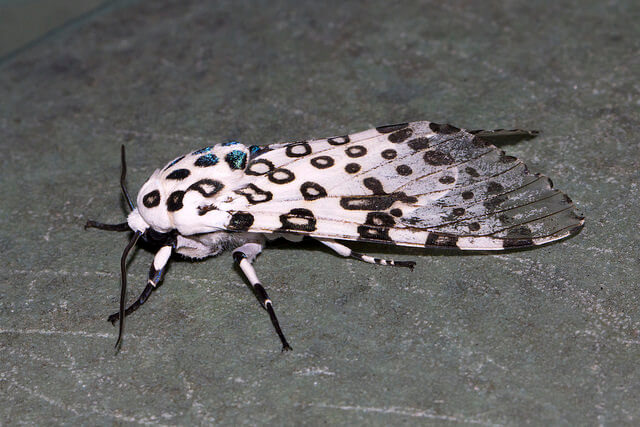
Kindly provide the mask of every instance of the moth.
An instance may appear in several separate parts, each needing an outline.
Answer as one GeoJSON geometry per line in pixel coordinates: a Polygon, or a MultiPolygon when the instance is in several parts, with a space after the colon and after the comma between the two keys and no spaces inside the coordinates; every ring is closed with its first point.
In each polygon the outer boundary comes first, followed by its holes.
{"type": "Polygon", "coordinates": [[[517,130],[465,130],[446,124],[421,121],[379,127],[354,134],[315,140],[247,146],[234,141],[206,147],[179,157],[154,172],[141,188],[134,205],[125,186],[126,167],[124,145],[121,152],[122,169],[120,182],[123,194],[131,210],[125,222],[113,225],[88,220],[86,227],[117,231],[133,231],[133,236],[121,256],[121,286],[119,311],[108,318],[113,324],[120,322],[116,350],[122,343],[125,317],[142,306],[161,281],[172,253],[197,260],[229,251],[251,285],[260,304],[267,312],[285,351],[291,349],[282,331],[271,301],[252,265],[268,241],[281,237],[297,243],[305,236],[315,239],[340,255],[375,264],[413,268],[416,262],[381,259],[353,251],[341,241],[358,241],[424,248],[454,248],[464,250],[500,250],[541,245],[576,234],[585,222],[567,195],[553,187],[552,181],[544,175],[531,173],[523,162],[491,144],[504,139],[515,141],[535,137],[537,132],[517,130]],[[138,299],[125,309],[127,284],[125,260],[140,237],[159,246],[149,271],[147,284],[138,299]]]}

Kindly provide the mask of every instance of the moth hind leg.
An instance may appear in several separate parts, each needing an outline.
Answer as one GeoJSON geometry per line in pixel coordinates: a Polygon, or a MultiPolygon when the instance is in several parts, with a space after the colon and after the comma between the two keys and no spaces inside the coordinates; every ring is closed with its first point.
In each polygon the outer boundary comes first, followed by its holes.
{"type": "Polygon", "coordinates": [[[345,257],[351,257],[368,263],[382,265],[386,265],[398,267],[406,267],[412,270],[416,266],[416,261],[397,261],[390,259],[383,259],[374,257],[351,250],[350,248],[331,239],[327,239],[315,238],[319,241],[331,249],[338,254],[345,257]]]}

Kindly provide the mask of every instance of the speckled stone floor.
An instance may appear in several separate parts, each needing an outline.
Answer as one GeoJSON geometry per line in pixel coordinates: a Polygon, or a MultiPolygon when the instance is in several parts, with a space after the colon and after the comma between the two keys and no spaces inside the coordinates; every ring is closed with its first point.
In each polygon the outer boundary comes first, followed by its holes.
{"type": "MultiPolygon", "coordinates": [[[[0,245],[4,265],[0,273],[0,424],[23,424],[333,424],[630,425],[640,422],[639,200],[640,66],[640,4],[636,1],[388,2],[306,2],[284,1],[246,2],[143,1],[118,3],[0,62],[0,245]],[[208,144],[231,139],[257,144],[349,133],[378,125],[413,120],[431,120],[471,128],[521,128],[542,130],[540,138],[505,147],[570,194],[587,218],[585,230],[574,238],[535,250],[490,254],[464,254],[364,246],[360,249],[419,262],[414,272],[374,266],[337,257],[316,245],[278,246],[263,253],[255,265],[274,302],[294,351],[283,354],[265,312],[259,307],[227,254],[198,263],[174,262],[162,286],[128,322],[124,349],[114,357],[115,330],[105,318],[118,307],[119,256],[128,239],[126,235],[82,230],[87,218],[118,222],[126,215],[118,187],[120,144],[127,144],[130,188],[134,193],[154,169],[177,155],[208,144]]],[[[140,248],[130,262],[131,296],[142,289],[152,254],[140,248]]]]}

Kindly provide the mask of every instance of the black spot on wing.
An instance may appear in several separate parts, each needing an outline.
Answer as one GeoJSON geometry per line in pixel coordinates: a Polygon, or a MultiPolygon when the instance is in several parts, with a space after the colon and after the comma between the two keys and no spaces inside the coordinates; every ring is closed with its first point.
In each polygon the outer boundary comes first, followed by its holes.
{"type": "Polygon", "coordinates": [[[237,212],[232,215],[228,227],[229,230],[238,231],[245,231],[249,229],[253,225],[254,219],[253,215],[249,213],[245,212],[237,212]]]}
{"type": "Polygon", "coordinates": [[[417,202],[417,198],[412,196],[407,196],[405,192],[386,193],[381,182],[376,178],[372,177],[366,177],[363,181],[364,186],[371,191],[374,195],[352,196],[345,196],[340,199],[340,206],[347,210],[356,210],[379,211],[385,210],[389,208],[397,201],[409,204],[417,202]]]}
{"type": "Polygon", "coordinates": [[[501,192],[505,189],[504,188],[500,183],[492,181],[488,183],[487,190],[489,194],[496,194],[501,192]]]}
{"type": "Polygon", "coordinates": [[[359,164],[355,163],[350,163],[345,166],[345,171],[348,173],[352,174],[356,173],[360,171],[361,167],[359,164]]]}
{"type": "Polygon", "coordinates": [[[476,178],[480,176],[480,175],[475,168],[471,167],[466,167],[465,170],[465,172],[471,176],[476,178]]]}
{"type": "Polygon", "coordinates": [[[407,143],[408,146],[415,151],[423,150],[429,147],[430,143],[429,139],[425,137],[419,137],[411,140],[407,143]]]}
{"type": "Polygon", "coordinates": [[[388,160],[393,159],[397,156],[397,154],[396,150],[391,149],[387,149],[381,152],[381,157],[388,160]]]}
{"type": "Polygon", "coordinates": [[[435,133],[442,134],[449,134],[456,133],[460,131],[460,129],[451,125],[447,124],[443,124],[433,123],[433,122],[429,124],[430,129],[435,133]]]}
{"type": "Polygon", "coordinates": [[[413,130],[412,129],[407,127],[403,129],[395,131],[388,136],[388,140],[393,143],[399,143],[403,142],[407,139],[412,136],[413,132],[413,130]]]}
{"type": "Polygon", "coordinates": [[[433,166],[443,166],[450,165],[454,163],[453,157],[449,154],[445,152],[437,150],[432,150],[430,151],[426,151],[424,155],[424,161],[429,164],[433,166]]]}
{"type": "Polygon", "coordinates": [[[407,176],[412,174],[413,171],[412,170],[408,165],[400,165],[396,167],[396,171],[399,175],[403,176],[407,176]]]}
{"type": "Polygon", "coordinates": [[[361,196],[345,196],[340,199],[340,203],[341,207],[347,210],[358,210],[371,211],[384,210],[388,209],[397,201],[405,203],[417,203],[417,198],[412,196],[408,196],[403,192],[397,192],[388,194],[361,196]]]}
{"type": "Polygon", "coordinates": [[[446,185],[449,184],[451,184],[455,182],[455,178],[452,176],[441,176],[443,177],[439,178],[439,182],[446,185]]]}

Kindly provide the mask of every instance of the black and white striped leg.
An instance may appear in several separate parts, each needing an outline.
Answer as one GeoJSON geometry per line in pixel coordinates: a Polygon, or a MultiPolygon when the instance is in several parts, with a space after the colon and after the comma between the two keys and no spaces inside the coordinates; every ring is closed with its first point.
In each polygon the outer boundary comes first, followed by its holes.
{"type": "Polygon", "coordinates": [[[268,313],[273,326],[282,344],[282,351],[289,351],[291,348],[286,339],[282,331],[275,313],[272,302],[258,278],[252,263],[255,258],[262,250],[262,245],[258,243],[246,243],[233,251],[233,258],[240,268],[245,276],[252,286],[255,294],[260,304],[268,313]]]}
{"type": "Polygon", "coordinates": [[[343,257],[350,257],[369,263],[381,265],[387,265],[399,267],[406,267],[412,270],[417,262],[411,261],[396,261],[389,259],[382,259],[359,253],[352,250],[346,246],[331,239],[325,239],[315,238],[319,241],[343,257]]]}
{"type": "MultiPolygon", "coordinates": [[[[162,279],[172,252],[172,246],[164,246],[158,250],[150,267],[147,285],[136,301],[126,308],[125,313],[125,317],[131,314],[143,305],[162,279]]],[[[118,311],[108,317],[108,321],[115,325],[120,316],[118,311]]]]}

